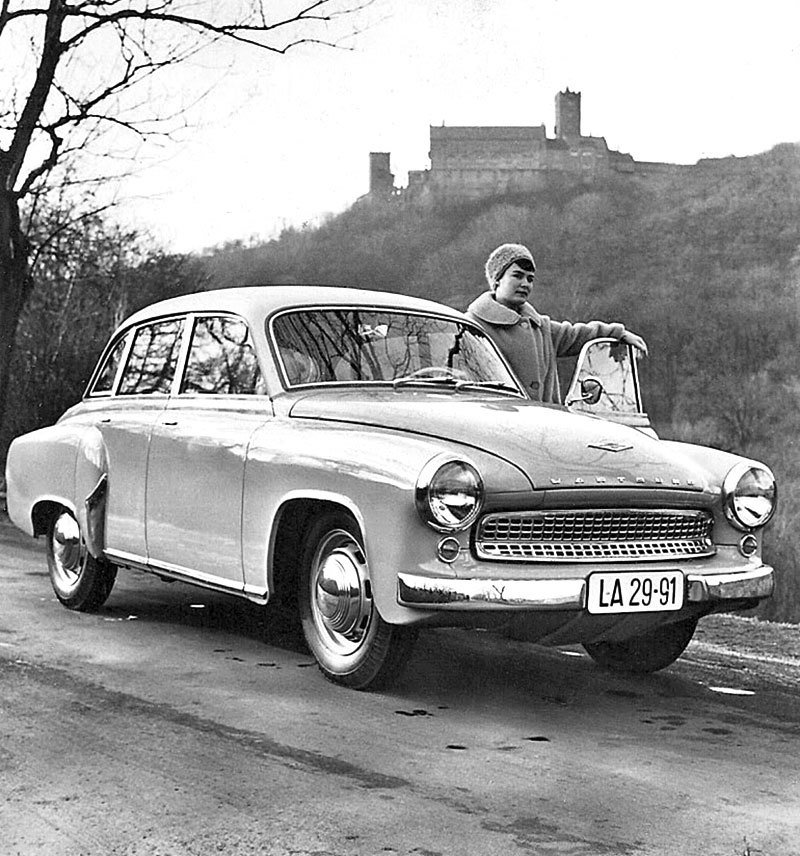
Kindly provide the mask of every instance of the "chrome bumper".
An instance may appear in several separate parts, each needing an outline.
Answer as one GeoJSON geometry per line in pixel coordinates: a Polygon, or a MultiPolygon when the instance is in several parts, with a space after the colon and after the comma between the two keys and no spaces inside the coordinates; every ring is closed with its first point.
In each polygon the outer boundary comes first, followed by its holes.
{"type": "MultiPolygon", "coordinates": [[[[398,576],[398,604],[412,608],[476,611],[496,609],[559,610],[584,609],[586,599],[584,579],[555,580],[472,579],[436,578],[401,572],[398,576]]],[[[774,587],[773,568],[766,564],[756,568],[734,573],[700,575],[687,573],[687,603],[761,599],[771,595],[774,587]]]]}

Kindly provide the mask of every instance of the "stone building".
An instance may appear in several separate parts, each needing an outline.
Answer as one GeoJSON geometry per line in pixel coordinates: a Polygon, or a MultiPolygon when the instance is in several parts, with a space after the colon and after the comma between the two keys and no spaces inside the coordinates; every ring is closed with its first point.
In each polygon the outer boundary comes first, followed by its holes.
{"type": "Polygon", "coordinates": [[[544,125],[511,127],[452,126],[430,126],[430,169],[409,172],[407,189],[397,189],[390,168],[390,154],[385,152],[370,153],[370,196],[375,197],[400,196],[410,199],[470,199],[493,195],[532,191],[541,186],[547,173],[557,172],[571,174],[577,179],[587,183],[611,174],[634,174],[645,175],[672,174],[691,167],[662,163],[638,162],[629,154],[609,149],[604,137],[584,136],[581,131],[581,93],[566,89],[555,97],[555,136],[549,139],[544,125]]]}

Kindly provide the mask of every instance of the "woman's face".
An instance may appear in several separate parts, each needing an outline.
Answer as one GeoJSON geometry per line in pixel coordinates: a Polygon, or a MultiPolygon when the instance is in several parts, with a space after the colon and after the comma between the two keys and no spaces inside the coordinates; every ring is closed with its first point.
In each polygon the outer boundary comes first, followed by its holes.
{"type": "Polygon", "coordinates": [[[494,292],[496,301],[501,304],[516,311],[520,310],[530,295],[535,275],[533,271],[525,270],[516,263],[512,263],[498,281],[494,292]]]}

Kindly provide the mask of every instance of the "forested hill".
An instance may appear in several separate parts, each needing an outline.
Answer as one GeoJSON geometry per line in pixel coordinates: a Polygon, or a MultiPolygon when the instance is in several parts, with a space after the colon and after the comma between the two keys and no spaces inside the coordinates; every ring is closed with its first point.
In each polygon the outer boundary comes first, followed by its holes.
{"type": "MultiPolygon", "coordinates": [[[[533,194],[492,198],[459,205],[405,203],[398,200],[380,203],[362,201],[318,227],[286,230],[277,240],[253,245],[234,243],[210,251],[205,259],[214,284],[224,286],[252,282],[324,282],[430,294],[450,304],[469,299],[482,284],[482,264],[486,254],[499,241],[515,238],[528,241],[536,254],[543,286],[559,285],[559,293],[581,290],[617,292],[632,278],[640,289],[663,285],[665,274],[673,284],[697,286],[722,269],[737,270],[789,262],[800,244],[800,144],[783,144],[762,155],[708,162],[708,167],[674,177],[645,178],[621,175],[592,185],[579,184],[555,173],[545,188],[533,194]]],[[[561,308],[560,295],[553,295],[554,307],[561,308]]]]}
{"type": "Polygon", "coordinates": [[[768,558],[779,568],[779,595],[766,610],[771,616],[800,621],[800,455],[796,439],[800,430],[800,145],[784,144],[756,157],[723,160],[677,177],[646,180],[627,176],[588,186],[556,178],[534,195],[497,198],[459,205],[361,202],[318,227],[285,231],[278,239],[262,245],[221,247],[204,258],[211,286],[293,282],[343,284],[424,296],[462,309],[484,288],[483,265],[489,251],[504,240],[528,244],[538,263],[533,303],[553,318],[620,320],[647,339],[651,356],[640,365],[646,406],[661,435],[725,448],[767,461],[778,474],[782,508],[770,530],[768,558]]]}
{"type": "Polygon", "coordinates": [[[537,261],[536,306],[553,317],[619,319],[648,339],[653,353],[649,371],[657,374],[658,386],[649,395],[649,407],[657,420],[672,421],[685,395],[687,375],[732,376],[742,381],[757,368],[772,366],[779,355],[797,368],[797,359],[789,343],[797,342],[798,270],[800,255],[800,145],[785,144],[759,156],[725,160],[681,178],[647,180],[622,176],[602,184],[580,185],[556,178],[534,195],[488,199],[464,205],[420,205],[402,202],[360,203],[316,228],[286,230],[277,240],[253,246],[228,245],[209,254],[205,260],[212,285],[296,282],[342,284],[423,295],[463,309],[484,286],[483,264],[489,251],[501,241],[520,241],[530,246],[537,261]]]}

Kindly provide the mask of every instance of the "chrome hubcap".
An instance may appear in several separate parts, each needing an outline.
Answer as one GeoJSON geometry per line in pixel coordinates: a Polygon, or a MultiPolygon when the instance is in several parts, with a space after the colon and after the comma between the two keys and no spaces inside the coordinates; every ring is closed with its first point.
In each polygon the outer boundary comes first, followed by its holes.
{"type": "Polygon", "coordinates": [[[315,623],[325,644],[340,654],[352,653],[358,649],[367,632],[372,611],[372,603],[368,590],[366,561],[360,546],[350,534],[342,530],[337,530],[328,534],[320,545],[317,554],[312,585],[312,610],[315,623]]]}
{"type": "Polygon", "coordinates": [[[60,589],[69,590],[79,583],[83,562],[83,546],[79,527],[77,522],[71,514],[64,512],[58,518],[54,524],[51,543],[53,562],[53,573],[54,581],[60,589]]]}

